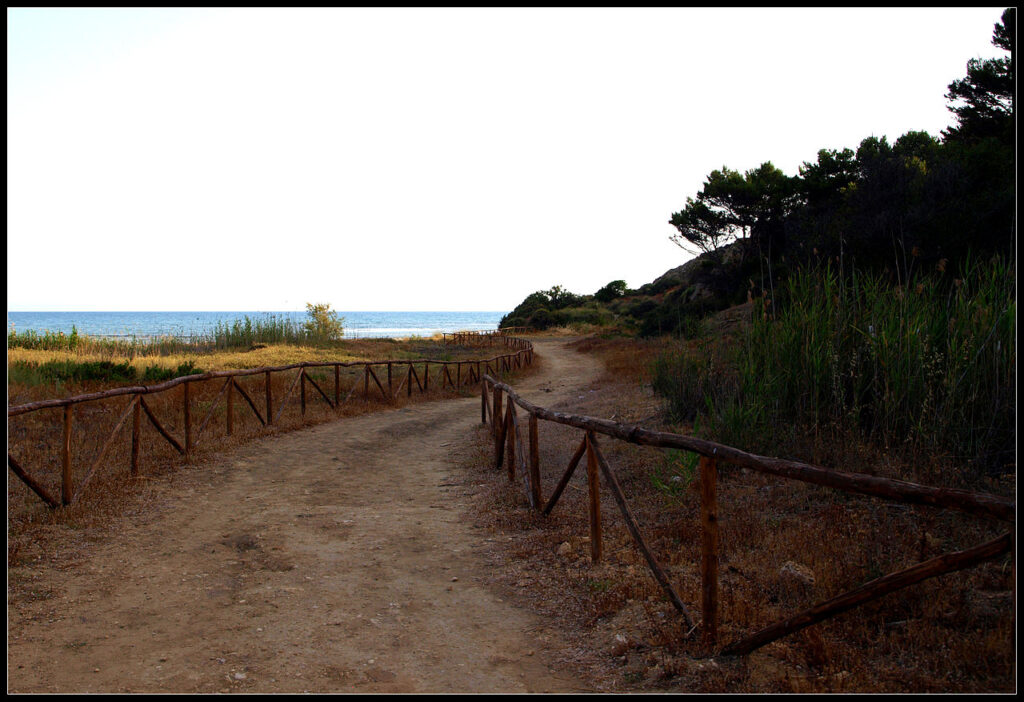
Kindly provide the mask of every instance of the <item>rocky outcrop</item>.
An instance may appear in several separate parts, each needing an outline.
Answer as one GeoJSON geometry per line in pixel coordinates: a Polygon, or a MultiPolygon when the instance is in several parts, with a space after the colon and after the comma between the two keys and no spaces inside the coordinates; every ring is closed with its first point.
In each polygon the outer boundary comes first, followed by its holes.
{"type": "Polygon", "coordinates": [[[705,253],[675,268],[671,269],[640,289],[639,292],[649,294],[657,294],[676,287],[690,290],[687,301],[697,301],[713,299],[716,293],[708,284],[711,273],[714,269],[738,263],[742,256],[745,241],[738,241],[721,248],[711,254],[705,253]]]}

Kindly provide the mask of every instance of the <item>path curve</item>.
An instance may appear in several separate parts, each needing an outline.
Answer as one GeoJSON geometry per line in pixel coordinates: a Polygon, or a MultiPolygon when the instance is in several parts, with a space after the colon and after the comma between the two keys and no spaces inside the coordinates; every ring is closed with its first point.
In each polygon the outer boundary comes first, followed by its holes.
{"type": "MultiPolygon", "coordinates": [[[[450,454],[457,446],[466,447],[480,418],[478,397],[432,402],[336,421],[253,442],[229,451],[202,468],[203,476],[162,513],[98,546],[89,558],[75,568],[37,567],[32,574],[41,589],[57,596],[8,607],[8,692],[552,692],[585,690],[581,682],[549,668],[558,636],[539,635],[543,624],[533,613],[512,606],[486,585],[487,567],[481,555],[487,534],[466,519],[468,489],[450,454]]],[[[544,386],[544,405],[553,404],[598,377],[598,361],[568,349],[562,340],[535,341],[541,370],[516,385],[528,399],[544,386]]]]}

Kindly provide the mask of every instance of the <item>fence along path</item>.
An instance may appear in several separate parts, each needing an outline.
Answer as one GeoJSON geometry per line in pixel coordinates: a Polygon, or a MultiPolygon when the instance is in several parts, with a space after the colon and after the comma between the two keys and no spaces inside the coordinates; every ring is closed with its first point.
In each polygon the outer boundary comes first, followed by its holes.
{"type": "Polygon", "coordinates": [[[227,432],[232,433],[233,394],[236,389],[262,424],[268,426],[279,420],[297,385],[304,414],[308,382],[334,410],[349,400],[362,383],[364,397],[370,397],[370,378],[386,401],[394,400],[404,387],[411,396],[414,379],[421,394],[429,391],[429,365],[441,366],[436,372],[438,389],[481,383],[481,423],[491,422],[496,469],[505,464],[510,482],[519,474],[531,508],[550,514],[579,464],[586,455],[591,557],[596,563],[602,557],[600,479],[602,474],[633,538],[656,579],[691,630],[696,631],[692,616],[647,546],[614,473],[600,450],[597,434],[632,443],[666,449],[682,449],[699,454],[702,536],[700,625],[705,642],[718,648],[718,562],[719,544],[717,498],[718,461],[782,477],[889,500],[962,511],[975,516],[1009,522],[1007,534],[964,551],[947,553],[901,571],[885,575],[718,649],[721,655],[746,655],[772,641],[900,589],[940,575],[968,568],[1012,552],[1016,502],[996,495],[927,486],[862,474],[835,471],[799,462],[753,455],[732,447],[679,434],[656,432],[599,418],[555,412],[530,403],[491,374],[510,371],[533,363],[533,346],[529,341],[497,332],[462,332],[443,336],[446,343],[482,346],[502,345],[515,351],[483,360],[461,361],[434,360],[301,363],[278,367],[214,372],[177,378],[157,385],[128,387],[68,398],[30,403],[8,408],[8,417],[55,407],[64,407],[61,498],[59,502],[8,453],[8,465],[50,507],[72,504],[82,493],[131,413],[133,419],[131,473],[136,474],[139,466],[141,414],[145,413],[158,432],[187,460],[221,397],[226,397],[227,432]],[[74,406],[122,395],[132,396],[112,432],[108,435],[84,478],[72,490],[70,437],[74,406]],[[567,468],[545,504],[543,500],[539,472],[538,422],[542,420],[577,427],[585,433],[567,468]],[[183,386],[184,437],[181,442],[161,425],[143,397],[183,386]],[[226,379],[196,433],[191,430],[190,383],[226,379]],[[264,374],[266,418],[235,378],[264,374]],[[300,369],[274,414],[270,374],[296,369],[300,369]],[[334,401],[304,370],[316,367],[334,367],[334,401]],[[363,373],[341,401],[340,367],[363,366],[363,373]],[[528,415],[528,442],[524,442],[516,406],[528,415]],[[406,366],[405,377],[393,393],[394,368],[406,366]],[[372,367],[387,369],[387,391],[372,367]],[[423,363],[423,376],[415,369],[423,363]]]}
{"type": "Polygon", "coordinates": [[[600,450],[597,434],[632,443],[666,449],[681,449],[699,454],[702,537],[701,578],[701,631],[705,643],[722,655],[745,655],[782,637],[900,589],[937,576],[968,568],[1010,552],[1012,559],[1015,522],[1015,501],[1004,497],[949,488],[938,488],[863,474],[836,471],[794,461],[753,455],[732,447],[679,434],[652,431],[599,418],[560,413],[534,405],[518,395],[513,388],[486,374],[481,385],[481,422],[487,424],[490,419],[495,469],[506,463],[509,482],[514,482],[518,471],[531,508],[549,515],[585,454],[587,459],[588,509],[592,562],[602,558],[600,474],[624,517],[626,526],[660,586],[693,633],[696,629],[691,614],[646,545],[614,473],[600,450]],[[717,479],[719,461],[777,476],[892,501],[958,510],[974,516],[1008,522],[1008,531],[997,538],[963,551],[946,553],[909,568],[873,580],[719,648],[718,643],[719,604],[717,479]],[[568,466],[546,503],[542,499],[539,467],[538,420],[549,421],[582,429],[585,433],[568,466]],[[516,407],[528,414],[528,443],[524,443],[516,407]]]}
{"type": "Polygon", "coordinates": [[[512,352],[480,360],[450,361],[430,359],[341,362],[305,362],[281,366],[241,370],[214,371],[181,377],[150,386],[129,386],[66,398],[32,402],[8,408],[8,418],[52,408],[63,408],[63,427],[61,457],[60,495],[58,499],[8,451],[8,468],[51,508],[75,504],[104,462],[105,456],[131,416],[131,453],[129,473],[136,476],[140,470],[142,418],[143,414],[162,437],[187,461],[213,417],[221,399],[225,402],[226,433],[230,436],[235,431],[234,412],[236,392],[263,426],[268,427],[279,422],[298,386],[300,413],[306,415],[308,385],[333,409],[338,410],[350,400],[362,384],[362,396],[367,399],[378,391],[384,401],[393,402],[404,388],[408,396],[413,396],[413,382],[421,395],[430,392],[432,365],[437,391],[449,388],[458,392],[463,386],[479,384],[483,374],[509,372],[531,364],[533,360],[533,346],[528,340],[511,336],[502,331],[469,331],[443,335],[443,342],[482,347],[502,346],[512,352]],[[130,396],[113,429],[107,436],[81,479],[75,484],[71,437],[76,406],[121,396],[130,396]],[[145,397],[168,392],[180,386],[184,424],[182,436],[177,437],[164,426],[145,397]],[[192,387],[197,383],[223,380],[220,390],[197,426],[193,429],[192,387]],[[272,374],[299,370],[281,400],[276,400],[272,391],[272,374]],[[264,376],[264,396],[259,403],[236,380],[242,376],[264,376]],[[306,371],[311,368],[334,368],[333,398],[306,371]],[[362,367],[363,371],[342,399],[341,368],[362,367]],[[371,378],[376,389],[370,387],[371,378]]]}

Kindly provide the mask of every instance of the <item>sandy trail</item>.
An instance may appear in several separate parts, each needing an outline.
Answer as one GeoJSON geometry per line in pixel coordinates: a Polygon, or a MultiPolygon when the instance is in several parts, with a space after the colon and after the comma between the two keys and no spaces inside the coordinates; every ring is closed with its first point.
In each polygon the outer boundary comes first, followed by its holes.
{"type": "MultiPolygon", "coordinates": [[[[583,683],[548,667],[559,640],[535,614],[512,606],[486,585],[488,568],[482,554],[488,534],[466,519],[466,504],[476,486],[456,469],[451,452],[467,445],[480,413],[479,397],[434,402],[337,421],[258,441],[225,453],[203,469],[202,477],[157,516],[112,537],[74,568],[30,567],[37,588],[55,596],[8,607],[8,692],[506,692],[583,691],[583,683]]],[[[544,404],[553,404],[597,377],[598,362],[550,340],[535,344],[543,363],[541,371],[517,384],[528,399],[545,385],[544,404]]]]}

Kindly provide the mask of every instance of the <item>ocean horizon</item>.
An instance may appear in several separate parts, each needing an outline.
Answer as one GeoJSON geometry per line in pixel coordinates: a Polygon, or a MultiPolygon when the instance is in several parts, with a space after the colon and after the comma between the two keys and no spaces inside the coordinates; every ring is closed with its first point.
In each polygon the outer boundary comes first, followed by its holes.
{"type": "MultiPolygon", "coordinates": [[[[218,324],[229,324],[247,317],[254,320],[272,316],[302,322],[308,319],[306,311],[54,311],[29,312],[7,311],[8,331],[44,333],[48,332],[70,334],[73,327],[82,335],[111,338],[146,338],[168,336],[187,338],[211,335],[218,324]]],[[[496,330],[504,311],[338,311],[338,316],[343,318],[344,338],[375,338],[421,336],[465,330],[496,330]]]]}

